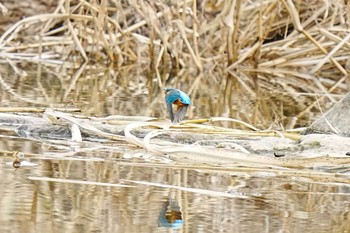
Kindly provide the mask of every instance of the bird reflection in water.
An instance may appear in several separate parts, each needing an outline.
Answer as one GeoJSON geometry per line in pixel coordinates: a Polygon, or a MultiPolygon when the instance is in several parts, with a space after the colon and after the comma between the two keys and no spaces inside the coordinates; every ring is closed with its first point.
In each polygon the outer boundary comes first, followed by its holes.
{"type": "Polygon", "coordinates": [[[177,201],[176,200],[172,198],[165,202],[161,211],[160,214],[158,221],[159,226],[162,227],[177,228],[181,227],[183,223],[182,214],[180,207],[177,201]]]}

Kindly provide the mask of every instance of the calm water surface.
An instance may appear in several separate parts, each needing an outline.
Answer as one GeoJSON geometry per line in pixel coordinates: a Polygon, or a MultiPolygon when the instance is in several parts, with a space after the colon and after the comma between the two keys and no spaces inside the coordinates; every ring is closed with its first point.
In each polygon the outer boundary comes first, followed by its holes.
{"type": "Polygon", "coordinates": [[[19,148],[37,155],[24,160],[35,165],[13,170],[11,157],[3,157],[0,161],[1,188],[0,215],[0,232],[171,232],[300,232],[306,229],[310,232],[349,232],[350,188],[348,184],[317,182],[312,179],[281,175],[267,171],[242,171],[241,169],[224,171],[170,168],[154,162],[152,166],[143,159],[123,159],[121,153],[114,151],[96,151],[69,156],[61,157],[59,151],[53,149],[48,157],[49,150],[42,148],[43,144],[17,140],[11,143],[3,139],[0,144],[0,150],[19,148]],[[112,184],[127,184],[131,187],[120,187],[104,186],[83,182],[85,181],[112,184]],[[134,183],[130,181],[155,183],[159,185],[151,185],[147,183],[134,183]],[[158,184],[174,185],[170,187],[162,187],[158,184]],[[80,182],[77,184],[68,183],[73,180],[80,182]],[[166,217],[165,211],[174,218],[166,217]],[[214,192],[201,192],[201,190],[209,190],[214,192]],[[61,180],[49,180],[53,178],[61,180]]]}
{"type": "MultiPolygon", "coordinates": [[[[223,170],[177,167],[169,160],[156,160],[144,157],[127,156],[129,150],[123,145],[98,149],[94,145],[74,146],[58,141],[42,141],[21,139],[5,131],[0,131],[0,151],[17,151],[28,154],[23,160],[35,166],[26,166],[16,170],[11,165],[13,158],[9,155],[0,156],[0,232],[18,233],[37,232],[197,232],[305,232],[350,232],[350,184],[322,181],[313,178],[285,175],[267,170],[263,171],[235,169],[223,170]],[[122,184],[128,187],[116,187],[111,184],[122,184]]],[[[156,87],[156,81],[146,75],[126,70],[122,71],[87,70],[82,78],[72,81],[75,70],[63,69],[41,69],[46,74],[38,73],[38,67],[26,70],[27,76],[18,75],[7,66],[1,66],[0,71],[4,80],[12,91],[1,91],[1,107],[20,106],[56,107],[73,106],[81,108],[85,114],[102,116],[114,114],[129,115],[142,115],[166,118],[166,113],[162,95],[156,87]],[[137,78],[129,78],[127,74],[137,78]]],[[[191,93],[197,106],[189,111],[189,117],[218,116],[226,113],[225,106],[220,106],[220,91],[224,86],[213,86],[205,91],[191,93]]],[[[164,79],[164,84],[170,84],[188,90],[193,86],[186,84],[186,77],[174,83],[164,79]]],[[[242,119],[239,112],[253,107],[240,98],[240,102],[231,102],[241,106],[237,116],[242,119]]],[[[209,81],[202,84],[210,86],[209,81]]]]}

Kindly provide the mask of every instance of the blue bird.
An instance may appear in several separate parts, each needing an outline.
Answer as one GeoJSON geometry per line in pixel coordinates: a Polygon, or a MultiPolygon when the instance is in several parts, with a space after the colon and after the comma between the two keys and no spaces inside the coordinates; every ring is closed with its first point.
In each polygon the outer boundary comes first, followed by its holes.
{"type": "Polygon", "coordinates": [[[172,123],[177,123],[181,122],[184,118],[186,114],[188,107],[188,106],[192,104],[191,100],[189,96],[183,92],[177,89],[171,88],[165,88],[164,90],[166,94],[165,99],[167,105],[167,109],[172,123]],[[173,104],[177,106],[176,112],[174,114],[173,109],[173,104]]]}

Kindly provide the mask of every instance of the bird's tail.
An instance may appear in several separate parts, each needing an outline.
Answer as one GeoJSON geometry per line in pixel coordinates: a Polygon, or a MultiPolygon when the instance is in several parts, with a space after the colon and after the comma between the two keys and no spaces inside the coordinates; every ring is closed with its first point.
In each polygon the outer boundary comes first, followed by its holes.
{"type": "Polygon", "coordinates": [[[178,123],[182,121],[184,118],[186,114],[188,107],[188,105],[184,105],[180,107],[176,112],[174,117],[174,121],[172,122],[177,123],[178,123]]]}
{"type": "Polygon", "coordinates": [[[167,108],[171,122],[174,122],[174,116],[172,107],[172,103],[168,103],[167,106],[167,108]]]}

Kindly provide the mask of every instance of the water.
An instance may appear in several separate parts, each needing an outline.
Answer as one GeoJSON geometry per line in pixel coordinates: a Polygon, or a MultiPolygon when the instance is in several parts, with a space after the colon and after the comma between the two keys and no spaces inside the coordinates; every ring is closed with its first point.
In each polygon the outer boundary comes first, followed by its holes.
{"type": "MultiPolygon", "coordinates": [[[[313,178],[290,176],[267,171],[245,171],[240,168],[219,171],[182,168],[164,164],[146,162],[141,159],[123,159],[118,152],[94,151],[72,156],[59,157],[59,152],[54,150],[51,157],[38,155],[23,159],[35,166],[25,166],[16,170],[9,164],[13,159],[9,156],[1,158],[0,163],[1,188],[0,217],[0,232],[206,232],[299,232],[308,228],[310,232],[348,232],[350,186],[348,184],[320,182],[313,178]],[[161,214],[169,200],[179,206],[180,214],[178,228],[170,228],[171,224],[165,227],[160,226],[161,214]],[[114,187],[107,184],[124,184],[130,187],[114,187]],[[70,183],[75,180],[79,183],[70,183]],[[173,185],[168,187],[160,185],[173,185]],[[97,184],[87,182],[99,182],[97,184]]],[[[14,147],[30,150],[34,153],[40,153],[36,144],[25,141],[17,140],[14,147]]],[[[1,141],[1,151],[8,145],[8,141],[1,141]]]]}
{"type": "MultiPolygon", "coordinates": [[[[215,166],[207,165],[207,169],[196,168],[196,162],[188,166],[175,164],[170,160],[148,157],[140,152],[140,156],[129,156],[130,152],[135,152],[138,148],[130,148],[123,144],[118,144],[108,147],[97,147],[98,143],[75,144],[62,140],[55,141],[23,139],[10,132],[0,130],[0,177],[0,232],[192,232],[300,232],[306,229],[310,232],[350,232],[349,222],[350,214],[350,187],[348,183],[325,178],[303,175],[290,175],[273,170],[258,170],[243,166],[219,169],[215,166]],[[27,155],[20,159],[28,163],[16,170],[12,167],[13,156],[5,151],[18,151],[27,155]],[[118,187],[113,184],[122,184],[127,186],[118,187]]],[[[12,91],[1,91],[1,106],[22,107],[32,106],[43,107],[59,107],[72,106],[81,108],[84,114],[102,116],[114,114],[129,115],[142,115],[167,118],[162,94],[157,87],[155,79],[147,77],[144,73],[127,70],[118,71],[99,69],[88,69],[74,83],[70,77],[74,75],[75,70],[59,68],[39,72],[37,67],[24,65],[27,76],[16,75],[9,67],[2,66],[2,78],[8,84],[12,91]]],[[[193,92],[192,98],[196,100],[196,106],[190,110],[189,117],[218,116],[226,113],[227,106],[218,106],[222,84],[213,85],[205,83],[212,86],[209,90],[193,92]]],[[[189,74],[185,74],[182,78],[172,84],[186,90],[192,86],[185,82],[189,74]]],[[[248,97],[232,103],[242,106],[241,110],[252,109],[248,97]]],[[[259,125],[272,121],[268,118],[261,120],[259,125]]],[[[329,174],[340,171],[328,169],[329,174]]],[[[236,115],[240,116],[239,110],[236,115]]]]}
{"type": "MultiPolygon", "coordinates": [[[[285,94],[284,90],[260,90],[257,96],[250,95],[237,84],[232,91],[230,101],[224,101],[225,77],[219,80],[200,75],[193,74],[191,70],[181,70],[176,78],[167,77],[167,73],[158,78],[154,75],[150,74],[149,67],[141,66],[132,66],[116,70],[112,67],[100,66],[87,66],[80,74],[78,65],[74,68],[69,68],[74,64],[58,66],[39,66],[35,64],[22,62],[16,65],[20,71],[15,72],[9,64],[0,64],[0,71],[2,79],[1,85],[5,84],[10,91],[3,92],[0,97],[2,107],[26,107],[30,106],[59,108],[72,107],[81,109],[84,114],[90,116],[122,115],[145,116],[156,117],[162,119],[169,118],[164,101],[164,93],[159,86],[178,88],[189,94],[192,99],[193,105],[189,108],[187,116],[191,118],[205,118],[218,116],[231,117],[245,121],[263,129],[270,128],[280,130],[282,125],[286,128],[296,126],[303,126],[308,125],[319,116],[312,111],[299,117],[296,122],[294,118],[298,113],[303,111],[314,101],[314,97],[298,96],[297,100],[285,94]]],[[[329,102],[319,100],[321,106],[329,107],[329,102]]],[[[226,125],[233,127],[232,123],[226,125]]]]}

